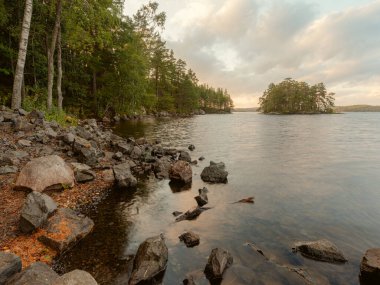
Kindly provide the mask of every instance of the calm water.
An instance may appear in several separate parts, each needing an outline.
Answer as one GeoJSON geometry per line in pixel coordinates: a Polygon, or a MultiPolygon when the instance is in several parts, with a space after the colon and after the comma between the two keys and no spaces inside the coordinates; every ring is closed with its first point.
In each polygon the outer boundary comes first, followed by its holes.
{"type": "Polygon", "coordinates": [[[260,248],[276,263],[307,268],[314,284],[358,284],[359,263],[366,249],[380,246],[380,113],[349,113],[340,115],[288,116],[268,116],[255,113],[236,113],[231,115],[211,115],[166,121],[130,122],[119,126],[116,131],[125,136],[161,138],[164,144],[185,149],[191,143],[197,147],[191,154],[193,159],[204,156],[206,160],[193,167],[194,179],[190,190],[174,194],[166,180],[157,182],[152,179],[143,184],[133,193],[110,192],[109,196],[99,205],[97,211],[91,210],[87,213],[95,220],[96,227],[94,232],[74,249],[63,257],[58,264],[63,271],[79,268],[90,271],[101,284],[127,284],[129,254],[135,253],[140,243],[146,238],[164,232],[169,250],[169,261],[163,284],[181,284],[186,273],[204,268],[209,252],[217,246],[230,250],[234,258],[234,265],[227,272],[224,284],[305,284],[297,275],[264,259],[244,244],[251,241],[260,248]],[[299,240],[312,240],[326,238],[332,241],[343,251],[349,262],[343,265],[336,265],[308,260],[291,252],[292,243],[299,240]],[[176,210],[185,211],[196,204],[193,198],[202,186],[208,186],[209,205],[215,208],[203,213],[197,220],[175,223],[171,213],[176,210]],[[229,175],[227,185],[207,185],[200,180],[200,173],[210,160],[225,162],[229,175]],[[200,246],[188,249],[177,238],[184,230],[192,230],[201,236],[200,246]],[[230,204],[235,201],[250,196],[255,196],[255,204],[230,204]]]}

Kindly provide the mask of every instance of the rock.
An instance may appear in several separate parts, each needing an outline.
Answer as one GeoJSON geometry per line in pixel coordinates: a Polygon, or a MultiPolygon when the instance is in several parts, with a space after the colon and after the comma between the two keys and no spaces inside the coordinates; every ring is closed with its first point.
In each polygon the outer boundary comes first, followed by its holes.
{"type": "Polygon", "coordinates": [[[312,241],[308,241],[296,242],[293,248],[294,253],[298,251],[305,257],[320,261],[335,263],[343,263],[347,261],[347,260],[334,244],[327,240],[323,239],[322,240],[312,241]]]}
{"type": "Polygon", "coordinates": [[[75,130],[77,135],[78,136],[86,140],[89,140],[93,138],[93,135],[83,127],[81,126],[77,126],[75,130]]]}
{"type": "Polygon", "coordinates": [[[75,138],[75,135],[70,132],[65,134],[64,134],[62,138],[64,142],[68,144],[72,144],[75,140],[76,136],[75,138]]]}
{"type": "Polygon", "coordinates": [[[191,158],[189,153],[185,151],[181,151],[178,159],[184,161],[189,162],[187,163],[191,163],[191,158]]]}
{"type": "Polygon", "coordinates": [[[57,136],[57,132],[55,132],[51,127],[47,127],[49,128],[46,128],[45,132],[46,136],[48,136],[50,138],[56,138],[57,136]]]}
{"type": "Polygon", "coordinates": [[[87,165],[82,163],[72,162],[71,165],[74,171],[80,171],[91,170],[91,167],[87,165]]]}
{"type": "Polygon", "coordinates": [[[7,285],[50,285],[54,283],[52,282],[60,276],[55,272],[47,265],[41,262],[36,262],[31,265],[21,272],[13,276],[7,283],[7,285]]]}
{"type": "Polygon", "coordinates": [[[22,117],[17,117],[19,118],[15,118],[13,122],[14,126],[14,130],[17,131],[28,131],[34,129],[35,126],[34,125],[29,123],[26,119],[22,117]]]}
{"type": "Polygon", "coordinates": [[[154,170],[155,174],[158,179],[168,179],[169,177],[169,173],[171,166],[171,162],[169,158],[165,157],[162,157],[158,159],[154,165],[154,170]]]}
{"type": "Polygon", "coordinates": [[[72,271],[67,273],[57,278],[52,284],[53,285],[96,285],[98,284],[91,274],[85,271],[81,270],[74,270],[72,271]]]}
{"type": "Polygon", "coordinates": [[[101,176],[105,182],[114,182],[115,180],[115,178],[114,173],[112,169],[106,169],[101,172],[101,176]]]}
{"type": "Polygon", "coordinates": [[[215,183],[227,183],[227,180],[228,172],[224,170],[225,166],[224,167],[224,163],[216,163],[210,162],[210,166],[204,168],[201,174],[201,179],[206,182],[215,183]]]}
{"type": "Polygon", "coordinates": [[[176,217],[182,214],[184,213],[179,211],[175,211],[171,214],[174,214],[172,215],[176,217]]]}
{"type": "Polygon", "coordinates": [[[121,152],[115,152],[117,153],[113,154],[112,158],[114,158],[116,160],[121,161],[123,158],[123,153],[121,152]]]}
{"type": "Polygon", "coordinates": [[[140,147],[136,146],[135,146],[132,151],[130,155],[131,157],[131,158],[135,159],[139,159],[141,157],[142,153],[142,151],[140,147]]]}
{"type": "Polygon", "coordinates": [[[238,203],[248,203],[253,204],[254,202],[254,197],[246,197],[248,198],[244,198],[233,203],[233,204],[238,203]]]}
{"type": "Polygon", "coordinates": [[[75,178],[75,180],[79,183],[85,183],[91,181],[92,181],[96,178],[96,174],[94,171],[88,170],[78,170],[74,172],[75,178]]]}
{"type": "Polygon", "coordinates": [[[10,279],[12,276],[21,271],[22,267],[22,263],[20,257],[12,253],[4,252],[0,252],[0,285],[4,285],[8,279],[10,279]]]}
{"type": "Polygon", "coordinates": [[[22,139],[18,141],[18,145],[22,147],[31,147],[32,143],[31,141],[23,139],[22,139]]]}
{"type": "Polygon", "coordinates": [[[118,142],[116,145],[116,149],[120,152],[124,154],[129,154],[127,155],[131,154],[134,148],[134,146],[125,142],[118,142]]]}
{"type": "Polygon", "coordinates": [[[44,121],[44,113],[41,112],[36,110],[32,110],[27,116],[27,120],[28,119],[30,123],[38,125],[42,125],[44,121]]]}
{"type": "Polygon", "coordinates": [[[132,175],[130,167],[130,163],[126,162],[126,163],[115,165],[113,168],[116,184],[118,188],[126,188],[135,187],[137,184],[137,179],[132,175]]]}
{"type": "Polygon", "coordinates": [[[38,238],[41,242],[50,247],[56,250],[60,253],[69,249],[86,236],[91,232],[94,226],[94,222],[90,218],[86,217],[78,216],[73,210],[66,208],[59,208],[56,214],[49,219],[47,225],[43,234],[38,238]]]}
{"type": "Polygon", "coordinates": [[[0,169],[0,175],[12,173],[17,173],[18,169],[16,166],[1,166],[0,169]]]}
{"type": "Polygon", "coordinates": [[[85,119],[87,120],[83,121],[93,128],[96,128],[94,129],[98,128],[97,122],[96,119],[85,119]]]}
{"type": "Polygon", "coordinates": [[[45,224],[49,216],[54,213],[57,209],[57,205],[52,198],[47,195],[37,192],[30,192],[27,196],[21,212],[20,221],[19,225],[20,229],[23,233],[30,233],[44,224],[45,224]]]}
{"type": "Polygon", "coordinates": [[[216,248],[214,249],[213,249],[208,259],[208,261],[204,271],[206,275],[207,279],[211,280],[209,281],[219,280],[223,278],[223,274],[227,268],[231,266],[233,262],[233,258],[231,254],[226,250],[220,248],[216,248]]]}
{"type": "Polygon", "coordinates": [[[129,285],[144,284],[160,284],[161,275],[166,269],[168,258],[168,249],[166,245],[162,236],[161,235],[146,239],[139,247],[134,261],[131,277],[129,281],[129,285]]]}
{"type": "Polygon", "coordinates": [[[28,112],[21,108],[20,108],[16,111],[18,111],[19,115],[23,116],[27,116],[28,114],[28,112]]]}
{"type": "Polygon", "coordinates": [[[20,190],[27,189],[34,191],[41,192],[48,189],[60,189],[74,186],[74,174],[72,170],[65,162],[62,158],[56,155],[47,156],[33,159],[24,166],[19,175],[15,184],[14,189],[20,190]]]}
{"type": "Polygon", "coordinates": [[[186,212],[180,216],[176,218],[176,222],[182,221],[185,220],[192,220],[197,218],[203,211],[203,209],[199,207],[193,207],[186,212]]]}
{"type": "Polygon", "coordinates": [[[174,163],[170,169],[169,174],[169,178],[174,181],[182,182],[186,184],[191,182],[192,180],[192,171],[191,167],[188,162],[182,161],[183,160],[179,160],[174,163]]]}
{"type": "Polygon", "coordinates": [[[199,195],[193,198],[196,200],[196,201],[199,207],[201,207],[207,204],[208,202],[208,197],[206,193],[202,191],[202,189],[199,190],[199,195]]]}
{"type": "Polygon", "coordinates": [[[195,146],[192,144],[191,143],[188,147],[188,148],[190,151],[194,151],[195,150],[195,146]]]}
{"type": "Polygon", "coordinates": [[[114,122],[116,123],[120,122],[120,117],[117,115],[116,114],[113,118],[114,122]]]}
{"type": "Polygon", "coordinates": [[[6,155],[2,156],[0,154],[0,166],[6,166],[10,165],[8,166],[18,165],[20,162],[17,158],[10,155],[6,155]]]}
{"type": "Polygon", "coordinates": [[[360,280],[362,285],[375,285],[380,284],[380,248],[375,248],[367,250],[361,262],[360,269],[360,280]]]}
{"type": "Polygon", "coordinates": [[[91,166],[96,166],[98,162],[98,154],[97,150],[93,147],[89,147],[91,148],[81,148],[79,151],[79,160],[82,162],[91,166]]]}
{"type": "Polygon", "coordinates": [[[190,231],[188,232],[186,232],[179,236],[180,241],[183,241],[187,247],[193,247],[199,245],[200,239],[198,235],[190,231]]]}
{"type": "Polygon", "coordinates": [[[135,141],[137,145],[143,145],[147,144],[147,142],[146,138],[142,137],[143,138],[136,139],[136,141],[135,141]]]}

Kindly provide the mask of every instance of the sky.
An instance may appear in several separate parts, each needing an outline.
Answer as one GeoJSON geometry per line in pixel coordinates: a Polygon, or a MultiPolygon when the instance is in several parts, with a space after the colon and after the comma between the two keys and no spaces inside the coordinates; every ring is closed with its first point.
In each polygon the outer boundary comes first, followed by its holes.
{"type": "MultiPolygon", "coordinates": [[[[258,99],[271,82],[277,83],[288,77],[313,84],[324,82],[328,91],[336,94],[336,105],[368,104],[380,106],[380,0],[305,0],[301,1],[287,0],[157,0],[160,11],[166,12],[167,20],[162,37],[167,43],[168,48],[173,49],[176,57],[185,60],[189,68],[193,69],[202,83],[207,83],[212,86],[226,88],[231,95],[236,107],[258,107],[258,99]]],[[[125,13],[132,16],[142,4],[149,2],[144,0],[126,0],[125,13]]]]}

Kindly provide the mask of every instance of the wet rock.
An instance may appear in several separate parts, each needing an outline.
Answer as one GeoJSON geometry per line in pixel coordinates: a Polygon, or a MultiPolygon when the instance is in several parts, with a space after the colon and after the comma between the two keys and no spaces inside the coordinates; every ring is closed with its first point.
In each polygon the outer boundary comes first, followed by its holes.
{"type": "Polygon", "coordinates": [[[169,178],[174,181],[177,181],[185,183],[190,183],[192,180],[192,171],[191,167],[188,162],[182,161],[183,160],[179,160],[174,163],[169,172],[169,178]]]}
{"type": "Polygon", "coordinates": [[[18,169],[16,166],[9,166],[5,165],[7,166],[1,166],[0,169],[0,175],[13,173],[17,173],[18,169]]]}
{"type": "Polygon", "coordinates": [[[233,204],[238,203],[248,203],[253,204],[254,202],[254,197],[246,197],[248,198],[244,198],[233,203],[233,204]]]}
{"type": "Polygon", "coordinates": [[[161,284],[160,282],[163,274],[166,268],[168,259],[168,249],[166,245],[162,236],[158,236],[152,237],[146,240],[139,246],[134,262],[131,277],[128,284],[130,285],[145,284],[161,284]]]}
{"type": "Polygon", "coordinates": [[[137,184],[137,179],[132,175],[130,167],[131,167],[130,163],[126,161],[126,163],[115,165],[113,168],[116,184],[118,188],[126,188],[135,187],[137,184]]]}
{"type": "Polygon", "coordinates": [[[191,158],[189,153],[185,151],[181,151],[179,155],[179,158],[177,159],[188,162],[189,163],[191,163],[191,158]]]}
{"type": "Polygon", "coordinates": [[[176,217],[182,214],[184,213],[179,211],[175,211],[171,214],[174,214],[172,215],[176,217]]]}
{"type": "Polygon", "coordinates": [[[176,218],[176,222],[182,221],[185,220],[192,220],[197,218],[203,211],[203,209],[199,207],[193,207],[186,212],[180,216],[176,218]]]}
{"type": "Polygon", "coordinates": [[[53,285],[96,285],[98,284],[91,274],[85,271],[81,270],[74,270],[72,271],[67,273],[57,278],[52,284],[53,285]]]}
{"type": "Polygon", "coordinates": [[[72,247],[83,238],[91,232],[94,226],[94,222],[90,218],[77,215],[73,210],[66,208],[59,208],[56,214],[49,219],[47,225],[43,234],[38,238],[41,242],[50,247],[56,250],[60,253],[72,247]]]}
{"type": "Polygon", "coordinates": [[[154,170],[155,174],[158,179],[168,179],[169,177],[169,172],[172,164],[170,159],[166,157],[160,157],[162,158],[158,159],[154,165],[154,170]]]}
{"type": "Polygon", "coordinates": [[[367,250],[361,262],[360,269],[360,277],[361,285],[375,285],[380,284],[380,248],[375,248],[367,250]]]}
{"type": "Polygon", "coordinates": [[[20,257],[12,253],[4,252],[0,252],[0,285],[4,285],[8,279],[10,279],[12,276],[21,271],[22,267],[22,263],[20,257]]]}
{"type": "Polygon", "coordinates": [[[60,276],[52,270],[49,266],[44,263],[40,262],[36,262],[31,265],[21,272],[16,274],[7,282],[7,285],[50,285],[60,276]]]}
{"type": "Polygon", "coordinates": [[[347,261],[347,260],[339,249],[331,242],[327,240],[323,239],[322,240],[312,241],[306,241],[296,242],[293,248],[294,253],[295,252],[299,251],[302,255],[308,258],[320,261],[335,263],[343,263],[347,261]]]}
{"type": "Polygon", "coordinates": [[[227,250],[219,248],[214,248],[216,249],[213,249],[208,259],[207,265],[206,266],[204,272],[206,276],[210,281],[219,280],[223,278],[223,274],[227,268],[231,266],[233,262],[233,258],[232,256],[227,250]]]}
{"type": "Polygon", "coordinates": [[[34,191],[41,192],[48,189],[60,189],[74,186],[74,174],[72,170],[65,162],[62,158],[56,155],[47,156],[33,159],[24,166],[19,175],[15,184],[14,189],[19,190],[28,189],[34,191]]]}
{"type": "Polygon", "coordinates": [[[19,225],[20,229],[23,233],[29,233],[40,227],[45,224],[49,216],[51,216],[57,209],[57,205],[52,198],[47,195],[37,192],[30,192],[27,196],[21,212],[20,221],[19,225]]]}
{"type": "Polygon", "coordinates": [[[195,146],[192,144],[191,143],[188,147],[188,148],[190,151],[194,151],[195,150],[195,146]]]}
{"type": "Polygon", "coordinates": [[[18,145],[22,147],[31,147],[32,143],[31,141],[23,139],[22,139],[18,141],[18,145]]]}
{"type": "Polygon", "coordinates": [[[223,162],[219,163],[210,162],[210,166],[204,168],[201,174],[201,179],[206,182],[215,183],[227,183],[227,180],[228,172],[224,170],[225,166],[223,162]]]}
{"type": "Polygon", "coordinates": [[[196,201],[199,207],[201,207],[207,204],[208,203],[208,199],[207,192],[208,192],[207,188],[204,188],[203,189],[199,189],[199,195],[193,198],[196,200],[196,201]],[[205,191],[204,189],[205,189],[207,190],[205,191]]]}
{"type": "Polygon", "coordinates": [[[187,247],[193,247],[199,245],[200,240],[199,235],[196,234],[190,231],[188,232],[186,232],[179,236],[180,241],[183,241],[187,247]]]}

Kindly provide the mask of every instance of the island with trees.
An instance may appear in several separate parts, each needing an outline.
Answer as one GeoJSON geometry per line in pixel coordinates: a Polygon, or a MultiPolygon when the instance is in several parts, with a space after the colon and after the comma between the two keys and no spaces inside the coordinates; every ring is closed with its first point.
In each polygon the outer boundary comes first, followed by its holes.
{"type": "Polygon", "coordinates": [[[310,114],[333,113],[334,101],[334,93],[328,93],[324,84],[325,83],[319,83],[314,85],[310,85],[305,82],[299,82],[290,78],[288,78],[277,84],[271,83],[260,98],[259,101],[260,107],[260,111],[266,114],[310,114]]]}

